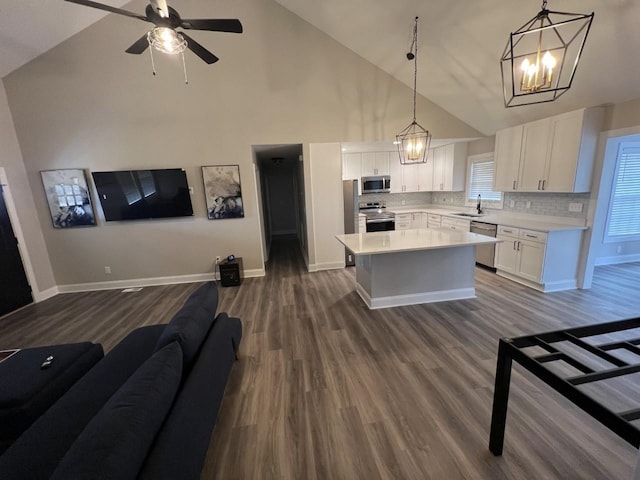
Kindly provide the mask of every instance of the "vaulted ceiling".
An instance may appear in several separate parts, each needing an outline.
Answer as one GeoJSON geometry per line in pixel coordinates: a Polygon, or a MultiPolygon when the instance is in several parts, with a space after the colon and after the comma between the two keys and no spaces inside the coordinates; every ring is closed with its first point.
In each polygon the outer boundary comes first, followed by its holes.
{"type": "MultiPolygon", "coordinates": [[[[413,64],[405,59],[410,46],[414,16],[420,17],[419,35],[418,92],[484,134],[493,134],[498,129],[581,107],[617,103],[640,97],[640,29],[636,26],[640,15],[640,0],[549,0],[548,9],[557,11],[581,13],[595,12],[595,19],[572,88],[554,103],[504,109],[498,60],[506,44],[509,34],[535,15],[542,5],[538,0],[448,0],[444,1],[422,0],[275,0],[280,4],[359,55],[409,86],[413,85],[413,64]]],[[[57,0],[0,0],[0,77],[4,76],[102,17],[102,12],[57,0]]],[[[141,12],[145,2],[135,1],[126,7],[141,12]]],[[[108,4],[120,7],[128,3],[121,0],[103,0],[108,4]]],[[[173,0],[170,4],[179,9],[183,0],[173,0]]]]}

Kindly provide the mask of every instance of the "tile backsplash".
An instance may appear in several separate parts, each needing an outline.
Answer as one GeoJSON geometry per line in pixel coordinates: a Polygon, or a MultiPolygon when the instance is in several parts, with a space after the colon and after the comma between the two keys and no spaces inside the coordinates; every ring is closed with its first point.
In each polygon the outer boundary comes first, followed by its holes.
{"type": "MultiPolygon", "coordinates": [[[[514,192],[505,194],[503,212],[575,218],[580,219],[586,219],[590,193],[522,193],[514,192]],[[569,203],[577,203],[582,204],[582,212],[569,212],[569,203]],[[529,208],[526,207],[529,201],[529,208]]],[[[359,197],[359,202],[385,202],[388,207],[415,206],[432,204],[450,207],[465,207],[465,192],[417,192],[415,193],[396,193],[366,194],[359,197]]],[[[484,208],[491,209],[490,205],[484,208]]]]}

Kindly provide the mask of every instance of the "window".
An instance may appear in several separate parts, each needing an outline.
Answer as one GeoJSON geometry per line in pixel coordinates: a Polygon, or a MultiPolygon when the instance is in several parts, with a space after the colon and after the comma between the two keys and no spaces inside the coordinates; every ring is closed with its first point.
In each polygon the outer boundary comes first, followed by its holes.
{"type": "Polygon", "coordinates": [[[487,154],[475,155],[468,158],[467,186],[466,191],[465,205],[475,206],[479,195],[480,195],[484,206],[491,208],[503,208],[503,196],[502,192],[497,192],[492,190],[494,171],[494,160],[493,153],[487,154]]]}
{"type": "Polygon", "coordinates": [[[606,229],[606,240],[614,241],[635,240],[640,240],[640,142],[622,142],[619,147],[616,166],[614,175],[606,229]]]}

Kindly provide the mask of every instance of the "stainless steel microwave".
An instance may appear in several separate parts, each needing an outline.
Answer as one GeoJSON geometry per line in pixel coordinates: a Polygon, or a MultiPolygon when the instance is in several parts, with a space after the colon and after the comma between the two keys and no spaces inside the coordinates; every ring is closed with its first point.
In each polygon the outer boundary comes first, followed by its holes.
{"type": "Polygon", "coordinates": [[[362,194],[371,193],[390,193],[390,175],[377,175],[375,176],[366,176],[361,178],[362,184],[362,194]]]}

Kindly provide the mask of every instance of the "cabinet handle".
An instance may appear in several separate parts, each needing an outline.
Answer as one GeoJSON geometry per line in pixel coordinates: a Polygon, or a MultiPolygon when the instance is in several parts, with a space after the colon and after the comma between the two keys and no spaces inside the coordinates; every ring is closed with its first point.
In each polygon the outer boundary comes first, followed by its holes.
{"type": "Polygon", "coordinates": [[[516,180],[513,180],[513,188],[511,189],[516,190],[516,180]]]}
{"type": "Polygon", "coordinates": [[[545,190],[545,186],[546,180],[542,180],[542,190],[545,190]]]}
{"type": "Polygon", "coordinates": [[[525,234],[526,237],[533,238],[538,238],[537,235],[527,234],[525,234]]]}
{"type": "Polygon", "coordinates": [[[514,239],[513,244],[513,249],[516,250],[516,242],[514,239]]]}
{"type": "Polygon", "coordinates": [[[537,190],[541,190],[541,180],[539,180],[538,183],[537,190]]]}
{"type": "Polygon", "coordinates": [[[520,246],[521,248],[521,243],[519,240],[517,243],[517,251],[520,251],[521,250],[520,246]]]}

